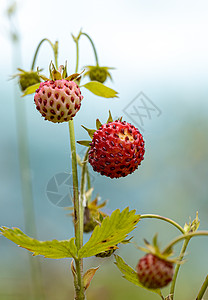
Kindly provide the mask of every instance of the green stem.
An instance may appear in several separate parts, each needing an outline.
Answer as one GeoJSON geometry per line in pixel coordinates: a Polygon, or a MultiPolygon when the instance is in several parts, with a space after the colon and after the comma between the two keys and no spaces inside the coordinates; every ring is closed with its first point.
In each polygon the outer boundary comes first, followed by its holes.
{"type": "Polygon", "coordinates": [[[196,231],[198,232],[193,232],[182,235],[177,237],[167,245],[165,249],[162,251],[164,252],[168,251],[168,249],[172,248],[174,245],[184,239],[191,238],[195,236],[208,236],[208,231],[196,231]]]}
{"type": "MultiPolygon", "coordinates": [[[[169,299],[173,300],[174,296],[175,287],[176,283],[176,281],[180,267],[180,265],[182,264],[178,263],[175,268],[175,270],[173,278],[170,289],[170,296],[171,298],[169,299]]],[[[181,262],[183,260],[185,252],[187,248],[189,242],[191,238],[191,237],[187,238],[186,238],[184,242],[180,253],[180,257],[179,262],[181,262]]]]}
{"type": "Polygon", "coordinates": [[[179,224],[172,220],[168,218],[160,216],[161,215],[149,214],[143,214],[145,215],[141,215],[140,218],[140,219],[151,218],[159,219],[167,222],[173,225],[179,230],[180,230],[183,235],[185,232],[184,230],[179,224]]]}
{"type": "Polygon", "coordinates": [[[207,275],[205,280],[200,290],[196,299],[197,300],[201,300],[203,296],[204,295],[206,290],[208,286],[208,275],[207,275]]]}
{"type": "Polygon", "coordinates": [[[92,46],[94,53],[97,67],[98,65],[99,67],[98,58],[98,57],[96,49],[94,44],[92,40],[88,34],[81,32],[81,33],[80,37],[82,35],[86,36],[89,40],[92,46]]]}
{"type": "MultiPolygon", "coordinates": [[[[73,188],[73,192],[74,212],[74,217],[75,239],[75,243],[78,250],[82,247],[83,243],[83,204],[79,197],[78,184],[78,183],[77,160],[75,139],[74,126],[73,120],[70,120],[69,123],[70,143],[71,147],[72,165],[73,188]]],[[[84,286],[83,279],[83,259],[76,259],[75,261],[77,277],[77,284],[75,284],[75,293],[76,291],[75,298],[77,300],[84,300],[85,298],[84,286]]]]}
{"type": "Polygon", "coordinates": [[[36,50],[34,56],[31,68],[31,70],[34,70],[35,63],[36,61],[37,55],[41,46],[43,43],[43,42],[47,41],[51,46],[53,50],[54,54],[55,64],[56,68],[58,68],[58,58],[57,60],[58,54],[58,42],[54,42],[56,43],[54,45],[49,39],[45,38],[43,39],[42,39],[38,45],[36,50]]]}
{"type": "Polygon", "coordinates": [[[177,243],[182,240],[185,239],[184,243],[182,247],[180,255],[180,259],[179,263],[176,266],[174,275],[171,286],[170,291],[170,299],[173,300],[174,298],[174,293],[175,289],[176,281],[180,267],[180,261],[182,261],[183,258],[189,242],[192,237],[197,236],[208,236],[208,231],[199,231],[197,232],[191,232],[180,236],[175,238],[172,242],[169,243],[163,251],[164,254],[169,249],[171,249],[177,243]]]}
{"type": "Polygon", "coordinates": [[[79,35],[77,39],[74,39],[74,40],[76,44],[76,62],[75,73],[79,72],[78,71],[79,61],[79,44],[78,39],[79,41],[79,35]]]}
{"type": "MultiPolygon", "coordinates": [[[[89,170],[87,166],[86,167],[87,181],[87,189],[90,190],[91,188],[91,180],[89,170]]],[[[87,204],[90,200],[91,201],[91,193],[87,200],[87,204]]]]}
{"type": "Polygon", "coordinates": [[[81,183],[80,188],[80,193],[81,201],[82,205],[84,201],[85,187],[85,182],[87,171],[88,167],[87,169],[88,155],[89,149],[88,149],[85,154],[82,165],[81,183]]]}

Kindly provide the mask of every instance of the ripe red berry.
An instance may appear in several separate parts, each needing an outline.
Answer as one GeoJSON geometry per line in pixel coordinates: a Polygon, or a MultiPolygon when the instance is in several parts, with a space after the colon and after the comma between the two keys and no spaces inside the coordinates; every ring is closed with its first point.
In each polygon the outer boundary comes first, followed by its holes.
{"type": "Polygon", "coordinates": [[[149,253],[140,259],[138,264],[136,268],[139,280],[143,285],[144,286],[151,289],[155,289],[164,287],[169,284],[168,283],[172,281],[173,274],[174,272],[173,263],[170,262],[162,259],[150,253],[149,253]]]}
{"type": "Polygon", "coordinates": [[[93,169],[103,175],[113,178],[125,177],[135,171],[141,163],[144,158],[144,153],[145,151],[143,138],[139,130],[129,123],[123,122],[117,120],[103,125],[94,133],[89,154],[89,163],[92,165],[93,169]]]}
{"type": "Polygon", "coordinates": [[[39,89],[37,89],[34,99],[37,109],[42,115],[45,119],[51,121],[55,123],[59,122],[63,122],[71,120],[76,114],[79,111],[83,97],[78,86],[74,81],[70,81],[62,79],[61,80],[49,81],[41,82],[39,89]]]}

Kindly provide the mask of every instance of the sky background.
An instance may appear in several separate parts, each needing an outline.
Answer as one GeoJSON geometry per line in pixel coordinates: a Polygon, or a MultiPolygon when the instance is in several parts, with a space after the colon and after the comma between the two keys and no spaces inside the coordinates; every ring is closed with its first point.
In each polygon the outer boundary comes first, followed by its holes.
{"type": "MultiPolygon", "coordinates": [[[[208,42],[207,38],[208,18],[208,1],[202,1],[107,1],[103,2],[87,1],[18,1],[18,9],[13,24],[20,34],[19,47],[12,45],[9,34],[10,24],[5,12],[10,1],[0,0],[0,50],[1,102],[0,135],[0,225],[13,226],[24,229],[23,209],[20,182],[17,143],[15,102],[25,106],[36,220],[39,239],[67,239],[73,235],[73,228],[71,220],[63,209],[50,202],[46,194],[47,184],[57,173],[71,173],[69,146],[69,140],[67,124],[54,124],[44,121],[35,108],[32,95],[21,99],[16,81],[8,81],[9,77],[16,72],[16,68],[30,69],[35,50],[40,40],[46,37],[53,42],[59,40],[59,64],[64,64],[67,59],[69,74],[75,71],[76,54],[75,47],[71,34],[77,35],[80,29],[89,34],[95,43],[101,66],[116,67],[112,71],[113,83],[109,80],[105,83],[119,92],[119,99],[108,99],[98,98],[82,88],[84,99],[75,120],[77,140],[86,139],[87,135],[80,125],[94,128],[96,118],[106,122],[109,108],[115,117],[123,115],[124,119],[141,128],[146,144],[146,152],[144,161],[137,171],[126,178],[110,180],[93,172],[94,196],[98,193],[103,200],[108,200],[107,211],[110,212],[117,208],[123,209],[128,206],[140,213],[156,213],[172,218],[183,225],[199,211],[202,229],[208,229],[207,177],[208,173],[208,96],[208,42]],[[137,116],[130,117],[126,113],[126,107],[131,110],[133,101],[141,101],[140,92],[150,108],[155,108],[150,117],[143,118],[143,125],[137,116]]],[[[0,295],[6,299],[11,299],[27,279],[29,273],[26,253],[5,239],[0,238],[0,295]]],[[[205,262],[208,245],[207,238],[196,238],[191,244],[187,254],[187,262],[183,267],[178,285],[178,297],[194,298],[202,282],[207,274],[208,266],[205,262]]],[[[112,264],[113,258],[104,262],[91,259],[89,264],[101,264],[103,268],[98,275],[93,286],[95,290],[90,299],[96,299],[96,291],[104,289],[107,294],[104,299],[127,299],[120,286],[121,281],[132,297],[139,297],[141,290],[125,282],[112,264]],[[107,274],[111,270],[115,285],[113,290],[107,274]]],[[[178,234],[174,229],[159,221],[146,220],[141,222],[134,232],[135,242],[141,246],[144,238],[151,240],[155,233],[159,231],[159,239],[163,246],[178,234]]],[[[52,285],[63,291],[67,289],[66,262],[41,259],[45,287],[51,286],[45,277],[50,273],[52,285]],[[54,275],[55,268],[58,275],[54,275]]],[[[86,65],[93,65],[95,61],[89,41],[83,36],[80,41],[80,55],[79,72],[86,65]]],[[[48,44],[44,44],[39,53],[36,65],[44,69],[44,74],[48,76],[48,66],[53,57],[52,50],[48,44]]],[[[133,268],[143,253],[130,245],[118,251],[133,268]]],[[[144,292],[140,299],[157,299],[144,292]]],[[[46,291],[52,300],[53,292],[46,291]]],[[[78,145],[78,152],[82,153],[82,147],[78,145]]],[[[62,185],[61,193],[67,193],[62,185]]]]}

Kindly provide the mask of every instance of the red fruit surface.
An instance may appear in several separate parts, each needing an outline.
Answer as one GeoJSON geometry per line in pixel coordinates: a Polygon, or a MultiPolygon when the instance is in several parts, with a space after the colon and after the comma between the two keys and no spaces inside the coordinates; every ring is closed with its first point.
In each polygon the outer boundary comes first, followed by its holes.
{"type": "Polygon", "coordinates": [[[113,178],[125,177],[135,171],[141,163],[144,158],[144,153],[145,151],[143,138],[139,130],[132,125],[126,122],[122,122],[117,120],[103,125],[94,133],[89,154],[89,163],[93,166],[94,171],[98,172],[103,175],[113,178]]]}
{"type": "Polygon", "coordinates": [[[150,253],[149,253],[140,259],[136,269],[140,283],[141,283],[146,287],[151,289],[155,289],[164,287],[169,284],[168,283],[172,281],[173,274],[174,272],[173,263],[164,260],[150,253]]]}
{"type": "Polygon", "coordinates": [[[76,114],[79,111],[83,97],[77,84],[73,81],[69,81],[62,79],[63,80],[49,81],[41,82],[39,89],[37,89],[34,99],[37,109],[42,115],[45,119],[55,123],[64,122],[71,120],[76,114]]]}

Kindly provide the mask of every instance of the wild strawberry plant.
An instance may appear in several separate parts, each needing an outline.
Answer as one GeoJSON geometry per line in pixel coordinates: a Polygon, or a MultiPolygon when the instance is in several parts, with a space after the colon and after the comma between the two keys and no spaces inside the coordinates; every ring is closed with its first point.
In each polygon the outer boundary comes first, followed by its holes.
{"type": "MultiPolygon", "coordinates": [[[[103,84],[109,76],[111,80],[110,67],[100,67],[96,50],[93,42],[89,35],[81,31],[78,36],[72,36],[76,44],[77,57],[75,74],[67,75],[67,66],[58,66],[58,42],[53,43],[47,39],[43,39],[39,44],[35,53],[30,72],[20,69],[14,77],[18,77],[20,87],[24,96],[35,93],[34,100],[36,108],[45,120],[55,123],[67,122],[69,127],[73,186],[73,207],[71,207],[74,226],[74,236],[67,240],[40,241],[26,235],[18,228],[8,228],[4,226],[0,228],[1,234],[23,248],[33,253],[34,256],[39,255],[54,259],[67,258],[71,259],[71,270],[73,275],[75,292],[74,299],[79,300],[86,300],[86,291],[98,268],[91,268],[84,272],[83,259],[93,256],[104,257],[110,256],[119,248],[119,244],[133,243],[131,238],[128,238],[129,233],[136,228],[139,221],[149,218],[155,218],[166,222],[174,226],[180,231],[180,235],[173,240],[162,251],[158,246],[156,234],[151,245],[145,240],[146,248],[138,248],[148,253],[140,259],[135,270],[125,263],[121,257],[115,254],[115,264],[122,273],[124,278],[134,284],[157,294],[162,299],[174,299],[175,286],[178,273],[183,261],[186,249],[191,238],[198,236],[208,236],[208,231],[198,231],[199,221],[197,213],[195,220],[185,224],[184,228],[171,219],[157,215],[150,214],[142,215],[136,214],[135,210],[130,211],[128,207],[121,211],[117,209],[109,216],[101,210],[107,203],[98,203],[98,198],[92,199],[92,189],[90,174],[88,168],[88,161],[94,171],[111,178],[125,177],[136,171],[144,158],[145,152],[145,143],[142,135],[138,129],[120,118],[114,121],[110,112],[107,121],[102,124],[100,120],[96,119],[96,129],[89,129],[83,125],[82,126],[89,134],[90,140],[76,141],[87,148],[85,155],[82,159],[76,154],[76,143],[74,129],[74,119],[81,108],[81,102],[85,100],[82,94],[83,87],[100,97],[111,98],[117,97],[117,92],[103,84]],[[48,79],[38,67],[35,72],[34,67],[40,46],[46,41],[51,45],[54,53],[54,65],[51,61],[48,79]],[[79,73],[79,41],[82,36],[87,37],[93,48],[96,62],[96,66],[87,66],[79,73]],[[173,248],[179,241],[184,241],[180,255],[173,258],[173,248]],[[170,292],[165,298],[160,289],[170,284],[170,292]],[[87,242],[83,245],[83,233],[93,232],[87,242]],[[89,76],[89,83],[81,84],[82,76],[89,76]],[[81,167],[81,178],[78,178],[78,167],[81,167]]],[[[208,285],[208,277],[206,277],[196,299],[201,300],[208,285]]]]}

